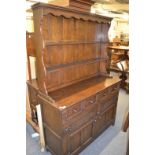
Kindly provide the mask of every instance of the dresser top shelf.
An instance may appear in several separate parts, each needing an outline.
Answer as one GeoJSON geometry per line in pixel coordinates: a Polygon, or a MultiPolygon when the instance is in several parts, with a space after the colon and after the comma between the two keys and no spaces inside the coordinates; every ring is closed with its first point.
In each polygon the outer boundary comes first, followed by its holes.
{"type": "Polygon", "coordinates": [[[56,107],[62,108],[62,109],[74,104],[75,102],[79,101],[79,102],[85,99],[86,98],[91,96],[97,93],[106,88],[110,87],[110,86],[115,84],[119,82],[121,82],[120,81],[119,77],[115,76],[112,78],[108,78],[101,76],[97,76],[77,83],[66,87],[61,89],[56,90],[49,93],[49,97],[50,95],[55,101],[56,107]]]}

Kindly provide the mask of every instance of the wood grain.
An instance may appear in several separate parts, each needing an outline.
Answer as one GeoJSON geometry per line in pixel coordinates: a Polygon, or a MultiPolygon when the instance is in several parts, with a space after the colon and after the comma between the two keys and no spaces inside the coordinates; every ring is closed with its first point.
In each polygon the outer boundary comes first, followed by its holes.
{"type": "MultiPolygon", "coordinates": [[[[107,48],[109,40],[108,39],[108,33],[110,18],[91,14],[87,12],[76,10],[72,8],[49,5],[38,3],[32,7],[34,16],[35,46],[37,58],[37,81],[28,81],[28,85],[32,107],[34,110],[36,105],[40,104],[41,106],[46,148],[54,155],[77,155],[81,151],[106,129],[108,127],[114,124],[117,104],[120,81],[119,77],[107,78],[107,67],[108,61],[107,48]]],[[[89,1],[76,0],[85,3],[86,5],[89,1]]],[[[84,9],[80,4],[78,7],[84,9]]]]}

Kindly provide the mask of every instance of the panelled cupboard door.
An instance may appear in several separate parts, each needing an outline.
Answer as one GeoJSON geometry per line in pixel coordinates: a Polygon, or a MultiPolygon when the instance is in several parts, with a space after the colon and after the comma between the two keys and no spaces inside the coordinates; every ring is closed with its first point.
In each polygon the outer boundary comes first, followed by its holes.
{"type": "Polygon", "coordinates": [[[85,146],[92,140],[94,131],[94,125],[93,121],[91,121],[84,126],[78,130],[77,130],[69,135],[69,147],[70,145],[69,151],[71,155],[73,155],[77,154],[80,149],[85,146]]]}
{"type": "Polygon", "coordinates": [[[104,114],[106,113],[102,114],[97,118],[94,120],[94,134],[96,135],[102,131],[106,126],[106,114],[104,114]]]}
{"type": "Polygon", "coordinates": [[[108,124],[113,124],[113,122],[115,118],[116,109],[116,105],[112,105],[111,107],[107,109],[104,113],[100,113],[96,119],[94,121],[94,134],[97,135],[100,133],[110,125],[108,124]]]}

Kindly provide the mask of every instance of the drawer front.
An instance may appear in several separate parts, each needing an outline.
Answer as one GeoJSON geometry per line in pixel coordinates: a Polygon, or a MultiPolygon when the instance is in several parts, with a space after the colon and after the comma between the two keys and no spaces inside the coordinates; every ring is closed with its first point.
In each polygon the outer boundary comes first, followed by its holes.
{"type": "Polygon", "coordinates": [[[116,95],[114,96],[110,96],[112,97],[108,99],[100,102],[99,105],[99,109],[100,113],[103,113],[106,109],[110,107],[110,106],[115,104],[116,105],[117,104],[118,96],[116,95]]]}
{"type": "Polygon", "coordinates": [[[94,96],[92,96],[85,100],[84,99],[83,105],[82,105],[84,110],[86,110],[92,107],[96,102],[96,95],[94,96]]]}
{"type": "Polygon", "coordinates": [[[88,112],[83,112],[79,115],[75,117],[73,117],[75,118],[68,121],[69,122],[64,123],[63,128],[63,133],[65,134],[69,134],[75,132],[77,130],[78,130],[86,124],[91,121],[95,118],[96,118],[97,107],[93,106],[86,111],[88,112]]]}
{"type": "Polygon", "coordinates": [[[109,90],[107,89],[105,90],[104,90],[98,93],[97,97],[99,102],[105,100],[107,97],[109,93],[109,90]]]}
{"type": "Polygon", "coordinates": [[[88,122],[94,119],[96,115],[97,109],[97,108],[95,105],[93,106],[87,110],[81,113],[80,115],[69,122],[67,122],[71,125],[69,125],[71,129],[72,132],[78,129],[88,122]]]}
{"type": "Polygon", "coordinates": [[[94,105],[96,102],[96,95],[92,96],[76,104],[71,107],[67,108],[66,110],[62,112],[62,118],[63,122],[70,121],[68,120],[74,119],[80,115],[79,113],[84,113],[93,106],[94,106],[94,105]]]}
{"type": "Polygon", "coordinates": [[[112,94],[118,92],[120,87],[120,84],[116,84],[112,86],[108,89],[110,94],[112,94]]]}
{"type": "Polygon", "coordinates": [[[81,101],[80,103],[76,103],[78,104],[72,106],[68,108],[64,111],[62,113],[62,119],[67,120],[68,120],[80,113],[82,110],[81,101]]]}

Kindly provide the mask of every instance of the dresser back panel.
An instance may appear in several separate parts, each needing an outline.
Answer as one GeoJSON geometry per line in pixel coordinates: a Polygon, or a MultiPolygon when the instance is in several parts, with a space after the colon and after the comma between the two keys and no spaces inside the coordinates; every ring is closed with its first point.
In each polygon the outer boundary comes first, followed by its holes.
{"type": "MultiPolygon", "coordinates": [[[[101,50],[101,36],[103,24],[101,23],[72,18],[66,18],[62,16],[58,17],[50,14],[44,16],[43,21],[43,37],[45,41],[44,60],[44,64],[47,70],[46,85],[48,91],[54,90],[67,85],[95,76],[99,74],[101,65],[100,66],[101,50]]],[[[103,71],[106,72],[106,70],[103,71]]]]}
{"type": "Polygon", "coordinates": [[[44,61],[45,59],[45,65],[48,67],[52,67],[60,65],[70,64],[71,63],[75,63],[83,61],[88,61],[92,59],[96,59],[99,58],[100,54],[100,45],[99,43],[96,43],[92,44],[71,44],[59,45],[48,46],[46,50],[47,50],[45,54],[44,61]]]}
{"type": "Polygon", "coordinates": [[[43,20],[43,32],[44,38],[45,40],[56,41],[62,41],[60,40],[67,41],[100,41],[100,39],[101,35],[97,35],[100,33],[103,26],[103,24],[101,23],[90,21],[86,21],[82,19],[70,18],[66,18],[62,16],[59,16],[59,17],[49,14],[48,15],[44,15],[43,20]]]}
{"type": "Polygon", "coordinates": [[[60,68],[53,70],[47,72],[47,78],[46,80],[47,84],[45,85],[49,86],[46,88],[50,91],[51,91],[57,88],[61,88],[67,85],[75,83],[80,81],[91,77],[96,76],[99,74],[100,61],[96,61],[92,62],[91,61],[87,63],[86,63],[71,65],[60,69],[60,68]]]}

